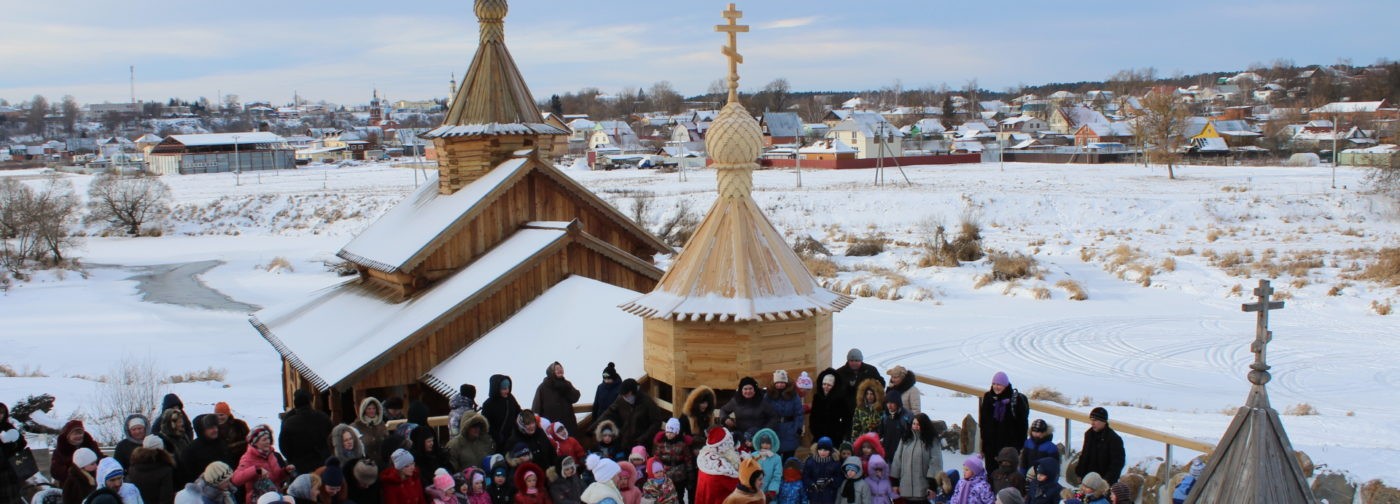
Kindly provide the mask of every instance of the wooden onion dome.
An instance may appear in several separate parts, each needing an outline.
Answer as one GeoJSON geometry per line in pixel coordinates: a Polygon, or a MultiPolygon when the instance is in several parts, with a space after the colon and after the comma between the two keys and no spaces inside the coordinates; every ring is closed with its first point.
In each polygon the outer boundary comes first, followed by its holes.
{"type": "Polygon", "coordinates": [[[743,61],[737,51],[736,34],[748,28],[735,23],[742,14],[731,5],[724,15],[730,23],[716,28],[729,34],[731,44],[723,50],[730,60],[728,101],[708,131],[705,144],[717,173],[718,198],[654,291],[621,306],[625,311],[645,318],[644,366],[649,377],[671,385],[679,392],[702,385],[718,389],[732,389],[743,376],[768,377],[775,369],[785,369],[794,377],[799,370],[815,373],[831,364],[831,314],[847,307],[852,299],[826,289],[819,284],[752,198],[752,175],[764,144],[760,125],[739,102],[737,64],[743,61]]]}

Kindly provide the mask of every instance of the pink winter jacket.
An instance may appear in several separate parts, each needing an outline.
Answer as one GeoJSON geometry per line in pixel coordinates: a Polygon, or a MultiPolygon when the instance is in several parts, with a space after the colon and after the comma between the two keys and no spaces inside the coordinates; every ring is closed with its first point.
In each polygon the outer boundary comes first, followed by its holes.
{"type": "Polygon", "coordinates": [[[238,466],[232,477],[232,483],[244,489],[247,504],[255,504],[260,494],[254,491],[254,485],[258,479],[257,469],[264,469],[275,486],[280,489],[286,484],[287,474],[277,459],[276,451],[270,451],[267,456],[263,456],[250,444],[240,459],[238,466]]]}

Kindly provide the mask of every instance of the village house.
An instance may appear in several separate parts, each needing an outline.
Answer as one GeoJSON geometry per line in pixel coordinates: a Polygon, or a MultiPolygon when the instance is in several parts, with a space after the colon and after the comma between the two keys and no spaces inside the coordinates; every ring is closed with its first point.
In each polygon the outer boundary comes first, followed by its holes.
{"type": "MultiPolygon", "coordinates": [[[[284,399],[289,407],[295,390],[315,391],[317,407],[328,409],[336,422],[355,418],[356,405],[365,397],[403,396],[422,401],[435,410],[444,410],[461,383],[484,383],[492,352],[475,346],[503,341],[526,348],[539,338],[567,329],[571,337],[597,344],[623,346],[621,339],[640,332],[640,324],[608,317],[619,303],[652,289],[662,274],[650,261],[655,254],[671,252],[670,247],[551,164],[555,136],[569,136],[569,130],[541,122],[542,116],[504,44],[505,0],[475,0],[475,11],[481,23],[481,43],[441,126],[422,135],[434,143],[440,172],[345,245],[336,255],[355,265],[356,277],[312,294],[305,300],[257,311],[249,321],[281,355],[284,399]]],[[[581,356],[569,365],[601,370],[609,355],[581,356]]]]}
{"type": "Polygon", "coordinates": [[[798,143],[803,136],[803,130],[801,118],[796,113],[786,112],[765,112],[760,120],[760,126],[763,132],[764,145],[768,146],[798,143]]]}
{"type": "Polygon", "coordinates": [[[240,132],[211,134],[171,135],[152,148],[147,160],[151,172],[159,175],[245,172],[296,168],[294,152],[281,136],[268,132],[240,132]]]}
{"type": "Polygon", "coordinates": [[[874,112],[853,112],[850,117],[833,126],[826,134],[826,138],[842,140],[857,150],[857,158],[897,157],[902,155],[904,134],[879,114],[874,112]]]}
{"type": "Polygon", "coordinates": [[[802,160],[841,160],[856,159],[857,150],[848,145],[837,137],[829,139],[819,140],[812,144],[797,149],[797,157],[802,160]]]}
{"type": "Polygon", "coordinates": [[[1103,114],[1095,110],[1080,106],[1054,108],[1047,122],[1048,130],[1063,135],[1071,135],[1078,131],[1084,124],[1095,123],[1106,124],[1110,122],[1103,114]]]}
{"type": "Polygon", "coordinates": [[[1131,143],[1134,136],[1132,124],[1127,122],[1116,122],[1104,123],[1090,122],[1082,125],[1074,134],[1074,141],[1076,146],[1081,147],[1099,143],[1118,143],[1127,144],[1131,143]]]}
{"type": "Polygon", "coordinates": [[[1344,123],[1368,122],[1380,120],[1395,120],[1400,119],[1400,109],[1390,106],[1387,100],[1356,102],[1334,102],[1309,110],[1308,115],[1311,119],[1334,120],[1344,123]]]}
{"type": "Polygon", "coordinates": [[[588,148],[595,151],[614,150],[620,152],[633,152],[641,149],[640,140],[630,125],[624,121],[612,120],[598,121],[594,126],[593,131],[588,141],[588,148]]]}

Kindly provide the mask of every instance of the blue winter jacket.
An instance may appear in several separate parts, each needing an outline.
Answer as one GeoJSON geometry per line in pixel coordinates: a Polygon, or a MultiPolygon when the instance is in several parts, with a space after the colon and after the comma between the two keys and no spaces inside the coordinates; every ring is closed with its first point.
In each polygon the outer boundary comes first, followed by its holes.
{"type": "Polygon", "coordinates": [[[807,459],[803,468],[803,483],[807,491],[808,500],[813,504],[835,504],[837,497],[837,492],[840,485],[844,480],[840,473],[840,463],[833,456],[821,461],[818,456],[814,455],[807,459]]]}
{"type": "Polygon", "coordinates": [[[770,390],[766,397],[774,413],[778,418],[776,429],[781,444],[790,451],[795,449],[799,446],[802,427],[804,423],[803,405],[802,401],[794,392],[784,393],[779,393],[775,390],[770,390]]]}

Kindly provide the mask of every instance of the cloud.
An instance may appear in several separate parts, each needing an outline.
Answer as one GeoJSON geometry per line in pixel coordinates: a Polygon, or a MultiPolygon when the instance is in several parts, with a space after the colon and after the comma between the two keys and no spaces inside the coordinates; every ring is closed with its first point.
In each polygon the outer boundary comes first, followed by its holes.
{"type": "Polygon", "coordinates": [[[815,22],[818,18],[814,16],[808,17],[782,19],[758,25],[759,29],[771,30],[796,28],[806,26],[815,22]]]}

